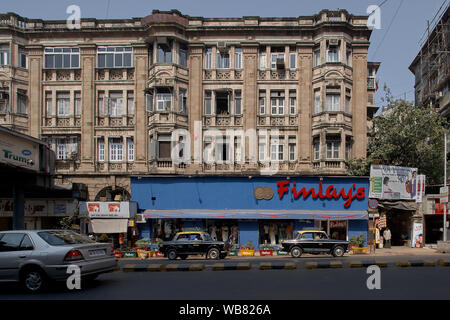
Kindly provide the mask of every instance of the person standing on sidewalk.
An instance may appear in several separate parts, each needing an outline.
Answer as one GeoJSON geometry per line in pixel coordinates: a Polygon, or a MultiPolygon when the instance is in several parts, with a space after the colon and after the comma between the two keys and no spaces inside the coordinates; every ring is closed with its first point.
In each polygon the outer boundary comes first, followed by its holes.
{"type": "Polygon", "coordinates": [[[386,228],[383,233],[383,238],[384,238],[386,242],[385,241],[385,246],[383,247],[388,248],[390,249],[391,247],[391,233],[389,229],[390,228],[386,228]]]}

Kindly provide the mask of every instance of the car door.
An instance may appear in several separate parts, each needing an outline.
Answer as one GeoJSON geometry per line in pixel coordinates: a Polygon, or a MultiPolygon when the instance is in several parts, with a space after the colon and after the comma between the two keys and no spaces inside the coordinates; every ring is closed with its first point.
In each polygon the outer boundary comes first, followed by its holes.
{"type": "Polygon", "coordinates": [[[301,237],[300,243],[302,246],[304,252],[306,253],[315,251],[316,249],[313,237],[313,232],[304,232],[301,237]]]}
{"type": "Polygon", "coordinates": [[[28,241],[32,246],[28,236],[24,233],[4,233],[0,241],[0,280],[19,280],[19,267],[26,259],[30,257],[32,250],[29,250],[29,246],[26,245],[28,241]],[[24,247],[21,248],[21,244],[24,239],[29,239],[24,242],[24,247]]]}
{"type": "Polygon", "coordinates": [[[190,249],[192,254],[199,254],[203,253],[202,243],[202,239],[201,235],[197,233],[192,233],[194,234],[190,234],[189,240],[190,244],[190,249]]]}
{"type": "Polygon", "coordinates": [[[315,235],[315,245],[317,249],[318,252],[325,252],[329,251],[329,242],[325,233],[321,232],[316,232],[315,235]]]}

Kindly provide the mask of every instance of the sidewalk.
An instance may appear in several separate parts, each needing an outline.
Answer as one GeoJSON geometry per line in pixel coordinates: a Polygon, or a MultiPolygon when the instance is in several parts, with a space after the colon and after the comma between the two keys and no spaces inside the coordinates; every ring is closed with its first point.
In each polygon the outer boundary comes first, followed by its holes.
{"type": "MultiPolygon", "coordinates": [[[[382,249],[376,249],[375,252],[364,254],[354,254],[351,252],[345,254],[346,257],[358,257],[362,258],[377,257],[384,257],[407,256],[427,256],[439,258],[440,257],[449,256],[448,254],[444,254],[440,253],[435,249],[429,248],[428,247],[422,248],[411,248],[404,246],[395,246],[389,249],[384,248],[382,249]]],[[[270,259],[291,258],[291,255],[285,255],[279,256],[275,255],[271,256],[262,256],[256,255],[254,256],[227,256],[227,260],[239,260],[246,259],[244,260],[253,259],[257,260],[262,259],[270,259]]],[[[188,260],[204,260],[204,256],[199,255],[199,256],[192,255],[188,260]]],[[[166,261],[168,258],[160,257],[152,257],[148,259],[150,259],[153,261],[158,260],[162,260],[166,261]]],[[[304,253],[301,257],[324,257],[321,255],[313,255],[304,253]]],[[[119,258],[123,261],[138,260],[142,260],[139,258],[119,258]]]]}

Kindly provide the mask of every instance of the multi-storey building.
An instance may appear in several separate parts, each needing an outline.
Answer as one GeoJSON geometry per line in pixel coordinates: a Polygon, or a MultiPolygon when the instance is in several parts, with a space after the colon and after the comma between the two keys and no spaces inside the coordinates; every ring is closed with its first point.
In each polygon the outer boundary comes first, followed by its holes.
{"type": "Polygon", "coordinates": [[[450,72],[449,53],[450,43],[448,39],[450,27],[448,20],[450,8],[448,4],[443,4],[436,14],[431,24],[429,24],[426,32],[421,40],[421,49],[409,67],[410,71],[415,75],[415,104],[418,106],[432,106],[446,118],[450,118],[450,99],[449,86],[450,72]]]}
{"type": "Polygon", "coordinates": [[[129,199],[130,189],[130,176],[165,174],[176,175],[254,175],[275,163],[279,175],[345,175],[345,159],[366,157],[368,123],[376,108],[374,104],[375,76],[379,63],[367,63],[367,54],[371,30],[366,26],[367,16],[354,16],[344,10],[334,11],[323,10],[317,15],[288,18],[266,18],[253,16],[238,18],[207,18],[186,16],[174,10],[168,12],[153,11],[148,17],[123,20],[81,19],[81,29],[69,29],[66,22],[23,18],[13,13],[0,15],[0,125],[46,140],[56,153],[57,186],[74,182],[87,184],[89,200],[110,199],[119,192],[129,199]],[[176,155],[181,161],[174,161],[172,149],[177,146],[176,155]]]}

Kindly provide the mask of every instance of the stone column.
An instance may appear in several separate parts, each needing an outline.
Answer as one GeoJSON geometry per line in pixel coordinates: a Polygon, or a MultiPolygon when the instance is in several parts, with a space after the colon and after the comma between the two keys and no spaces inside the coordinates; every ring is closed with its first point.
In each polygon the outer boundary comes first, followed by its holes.
{"type": "Polygon", "coordinates": [[[43,47],[39,45],[32,45],[25,48],[28,50],[29,66],[29,89],[27,93],[28,95],[28,126],[30,135],[36,138],[40,138],[41,123],[43,114],[42,101],[42,80],[43,58],[43,47]]]}
{"type": "MultiPolygon", "coordinates": [[[[202,128],[203,102],[203,87],[202,83],[203,75],[203,55],[204,45],[199,43],[200,44],[193,44],[189,45],[189,56],[188,61],[189,73],[188,106],[190,143],[191,163],[187,171],[189,172],[202,171],[202,152],[203,142],[202,144],[203,137],[200,129],[202,128]],[[196,133],[195,127],[198,128],[196,133]]],[[[212,57],[214,62],[216,60],[212,57]]]]}
{"type": "Polygon", "coordinates": [[[88,172],[92,172],[96,169],[94,167],[95,161],[95,152],[94,133],[95,117],[98,111],[97,108],[95,87],[94,83],[95,79],[96,55],[96,46],[93,44],[83,44],[79,46],[80,48],[80,64],[82,69],[81,73],[82,85],[82,102],[83,110],[81,116],[81,158],[80,171],[88,172]]]}
{"type": "MultiPolygon", "coordinates": [[[[146,44],[133,44],[134,60],[134,70],[135,84],[134,97],[135,103],[134,120],[134,149],[135,155],[133,172],[147,172],[147,159],[149,154],[148,145],[148,131],[147,129],[148,117],[146,109],[146,98],[144,90],[146,89],[146,84],[148,77],[148,48],[146,44]]],[[[126,146],[126,141],[124,145],[126,146]]]]}
{"type": "Polygon", "coordinates": [[[299,170],[311,170],[313,157],[312,156],[312,127],[311,123],[312,121],[313,99],[312,78],[313,56],[313,43],[306,44],[297,44],[299,78],[298,95],[298,104],[299,108],[298,113],[298,148],[299,170]]]}
{"type": "Polygon", "coordinates": [[[243,100],[243,127],[244,133],[250,133],[250,136],[246,136],[243,143],[245,143],[245,162],[254,163],[246,166],[249,168],[256,168],[256,161],[258,160],[257,149],[258,140],[256,135],[257,115],[258,92],[257,89],[258,47],[258,43],[251,43],[243,45],[243,78],[244,82],[242,94],[243,100]]]}
{"type": "Polygon", "coordinates": [[[368,99],[367,92],[367,46],[353,47],[352,63],[353,67],[353,88],[352,92],[353,108],[352,112],[354,145],[352,153],[355,158],[366,158],[367,138],[367,103],[368,99]]]}

